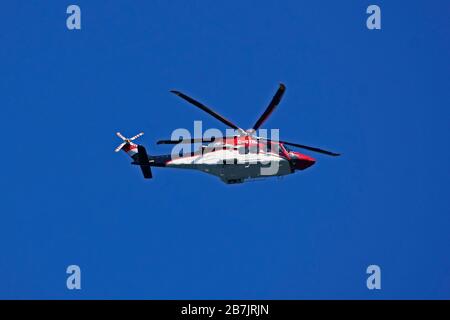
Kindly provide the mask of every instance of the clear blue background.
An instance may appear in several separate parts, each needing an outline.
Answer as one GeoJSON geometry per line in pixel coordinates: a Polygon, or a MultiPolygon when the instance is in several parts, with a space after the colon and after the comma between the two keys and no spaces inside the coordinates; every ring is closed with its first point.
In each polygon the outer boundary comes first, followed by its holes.
{"type": "Polygon", "coordinates": [[[69,31],[66,27],[68,1],[11,1],[2,4],[0,15],[0,98],[2,146],[1,163],[0,298],[134,298],[157,299],[208,298],[337,299],[450,298],[449,213],[450,28],[449,1],[375,1],[382,9],[382,31],[369,31],[366,27],[368,1],[77,1],[82,11],[82,31],[69,31]],[[168,92],[169,88],[181,90],[203,101],[246,129],[253,124],[270,100],[280,81],[288,85],[284,100],[265,126],[281,129],[281,138],[342,152],[340,159],[313,154],[319,162],[308,170],[284,178],[240,185],[225,185],[216,178],[201,173],[169,169],[154,169],[154,180],[145,181],[126,155],[112,152],[120,140],[113,134],[119,130],[129,136],[146,131],[140,140],[152,154],[168,153],[171,149],[155,145],[156,139],[169,138],[173,128],[193,128],[193,120],[204,120],[204,127],[226,127],[168,92]],[[82,291],[66,290],[66,266],[77,263],[82,269],[82,291]],[[366,287],[366,267],[374,263],[382,268],[382,291],[369,291],[366,287]]]}

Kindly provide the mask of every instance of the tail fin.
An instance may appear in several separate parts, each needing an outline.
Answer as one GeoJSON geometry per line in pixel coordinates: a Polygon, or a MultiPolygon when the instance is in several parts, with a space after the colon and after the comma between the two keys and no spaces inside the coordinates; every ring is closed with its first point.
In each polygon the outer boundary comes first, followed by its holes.
{"type": "Polygon", "coordinates": [[[144,178],[149,179],[153,178],[152,177],[152,173],[149,161],[148,155],[146,150],[143,146],[139,145],[137,146],[138,150],[137,159],[136,159],[140,167],[143,174],[144,178]]]}

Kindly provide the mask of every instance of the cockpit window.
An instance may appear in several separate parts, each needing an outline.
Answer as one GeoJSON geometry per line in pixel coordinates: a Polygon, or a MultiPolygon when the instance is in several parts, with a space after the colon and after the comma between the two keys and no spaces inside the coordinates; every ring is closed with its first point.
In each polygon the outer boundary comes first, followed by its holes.
{"type": "Polygon", "coordinates": [[[279,148],[279,155],[285,156],[283,155],[285,155],[284,148],[280,143],[279,148]]]}
{"type": "Polygon", "coordinates": [[[266,144],[262,145],[259,146],[260,150],[259,148],[260,151],[264,151],[268,153],[272,152],[274,153],[278,151],[278,154],[283,156],[285,155],[285,151],[290,152],[287,148],[280,144],[278,144],[271,142],[267,142],[266,144]]]}

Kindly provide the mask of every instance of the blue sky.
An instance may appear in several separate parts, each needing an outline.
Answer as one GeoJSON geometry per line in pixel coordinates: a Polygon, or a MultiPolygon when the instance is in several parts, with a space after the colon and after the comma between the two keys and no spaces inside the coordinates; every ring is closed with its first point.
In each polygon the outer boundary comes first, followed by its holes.
{"type": "Polygon", "coordinates": [[[448,192],[450,152],[448,146],[450,112],[449,1],[214,1],[155,1],[32,1],[3,3],[0,18],[0,92],[2,147],[0,188],[2,201],[0,232],[0,298],[217,299],[348,299],[450,298],[450,225],[448,192]],[[240,185],[225,185],[216,178],[195,172],[155,168],[153,181],[144,181],[125,155],[112,152],[120,141],[113,134],[119,130],[129,136],[146,131],[140,140],[151,154],[168,153],[170,148],[155,145],[156,139],[169,138],[173,128],[193,128],[193,120],[203,120],[204,126],[225,129],[219,122],[170,94],[169,89],[179,89],[201,100],[244,128],[252,126],[272,97],[280,81],[287,85],[286,97],[264,127],[280,129],[281,139],[317,146],[344,153],[339,159],[314,154],[318,164],[307,170],[284,178],[240,185]],[[66,30],[66,7],[74,2],[82,8],[82,31],[66,30]],[[372,263],[382,267],[382,290],[370,292],[366,287],[366,267],[372,263]],[[370,31],[365,27],[366,7],[378,3],[382,12],[382,30],[370,31]],[[82,290],[66,290],[66,266],[77,263],[82,269],[82,290]]]}

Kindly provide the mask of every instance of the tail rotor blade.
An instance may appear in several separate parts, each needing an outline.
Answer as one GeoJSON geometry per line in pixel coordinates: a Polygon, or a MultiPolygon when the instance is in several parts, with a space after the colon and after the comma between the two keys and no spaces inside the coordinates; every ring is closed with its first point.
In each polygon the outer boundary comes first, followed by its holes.
{"type": "Polygon", "coordinates": [[[123,140],[127,140],[126,139],[120,132],[117,132],[116,135],[123,140]]]}
{"type": "Polygon", "coordinates": [[[130,138],[129,140],[132,141],[138,138],[143,135],[144,135],[144,132],[140,132],[140,133],[130,138]]]}
{"type": "Polygon", "coordinates": [[[123,148],[123,147],[126,143],[127,142],[124,142],[122,143],[113,151],[118,152],[123,148]]]}

